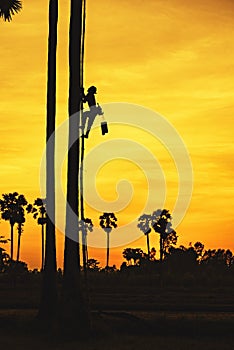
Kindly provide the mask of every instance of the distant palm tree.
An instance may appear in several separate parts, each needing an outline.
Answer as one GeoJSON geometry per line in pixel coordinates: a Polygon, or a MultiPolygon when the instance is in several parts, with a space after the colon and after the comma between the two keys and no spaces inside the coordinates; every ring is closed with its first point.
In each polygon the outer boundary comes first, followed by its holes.
{"type": "Polygon", "coordinates": [[[18,0],[0,0],[0,19],[1,17],[5,20],[3,21],[10,21],[12,20],[12,16],[19,12],[22,8],[22,1],[18,0]]]}
{"type": "Polygon", "coordinates": [[[171,244],[175,244],[177,240],[176,232],[172,229],[171,220],[172,220],[171,213],[170,215],[169,210],[166,209],[160,210],[161,209],[154,211],[152,215],[152,226],[155,232],[159,233],[160,237],[160,259],[161,263],[164,257],[166,245],[171,244]]]}
{"type": "MultiPolygon", "coordinates": [[[[25,199],[24,195],[20,195],[16,192],[12,192],[14,193],[4,194],[2,195],[3,199],[0,199],[0,206],[1,216],[3,220],[9,221],[11,229],[11,248],[10,257],[12,261],[13,259],[14,236],[14,226],[16,223],[21,224],[25,221],[24,218],[24,208],[27,204],[27,200],[25,199]]],[[[20,239],[18,236],[19,242],[18,247],[20,244],[20,239]]],[[[21,229],[19,233],[19,235],[21,235],[21,229]]]]}
{"type": "Polygon", "coordinates": [[[105,212],[99,217],[100,221],[100,225],[102,229],[106,232],[107,236],[107,259],[106,266],[108,269],[109,265],[109,253],[110,233],[112,230],[112,229],[117,227],[116,220],[117,222],[117,219],[114,213],[109,213],[105,212]]]}
{"type": "Polygon", "coordinates": [[[46,209],[45,204],[43,199],[39,198],[38,198],[34,201],[34,205],[30,204],[26,207],[28,213],[32,213],[33,214],[33,218],[38,220],[37,221],[38,225],[41,225],[41,270],[42,272],[44,268],[44,264],[45,252],[44,254],[45,248],[45,238],[44,227],[47,221],[46,213],[46,209]]]}
{"type": "Polygon", "coordinates": [[[142,214],[138,219],[139,222],[137,226],[145,235],[147,240],[147,243],[148,257],[150,257],[150,249],[149,236],[150,231],[151,233],[151,228],[150,228],[152,221],[152,215],[150,214],[142,214]]]}
{"type": "Polygon", "coordinates": [[[18,226],[17,228],[18,234],[17,251],[17,255],[16,260],[19,261],[20,253],[21,241],[21,237],[23,230],[23,226],[25,222],[25,208],[24,208],[27,204],[27,203],[26,199],[20,198],[22,199],[18,201],[18,217],[17,222],[18,226]]]}

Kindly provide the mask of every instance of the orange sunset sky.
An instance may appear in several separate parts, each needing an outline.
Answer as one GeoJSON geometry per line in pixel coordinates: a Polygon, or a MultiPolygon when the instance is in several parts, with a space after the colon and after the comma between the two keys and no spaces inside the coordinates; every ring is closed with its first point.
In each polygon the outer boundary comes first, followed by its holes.
{"type": "MultiPolygon", "coordinates": [[[[233,233],[233,173],[234,55],[234,2],[230,0],[213,0],[190,2],[183,0],[133,0],[87,0],[87,21],[85,63],[85,87],[95,84],[98,88],[97,98],[100,103],[123,102],[135,104],[157,112],[167,120],[180,135],[185,144],[193,165],[193,193],[189,208],[182,221],[176,228],[179,238],[178,244],[200,241],[208,248],[229,248],[234,250],[233,233]]],[[[23,0],[23,9],[10,23],[0,22],[0,116],[1,120],[0,137],[1,160],[0,165],[0,194],[16,191],[25,195],[29,202],[40,196],[40,167],[45,144],[48,14],[48,0],[23,0]]],[[[132,198],[129,203],[125,190],[119,192],[122,207],[116,211],[119,226],[123,228],[143,213],[148,190],[147,182],[152,175],[150,167],[138,149],[139,144],[154,154],[165,176],[166,192],[165,207],[173,212],[178,190],[178,176],[175,163],[165,147],[155,136],[128,126],[110,125],[110,132],[105,137],[101,137],[99,128],[91,131],[86,148],[87,153],[99,147],[107,147],[114,155],[107,163],[100,158],[100,168],[96,175],[96,184],[99,195],[107,202],[106,211],[113,208],[111,202],[119,200],[116,185],[125,178],[132,187],[132,198]],[[115,156],[114,141],[121,137],[132,143],[130,149],[134,155],[133,159],[118,159],[124,157],[124,146],[119,156],[115,156]]],[[[57,127],[67,119],[68,79],[69,0],[59,1],[57,92],[57,127]]],[[[31,268],[40,266],[40,227],[28,216],[22,237],[21,260],[26,261],[31,268]]],[[[110,264],[120,264],[122,260],[121,252],[126,246],[146,248],[145,236],[136,241],[118,245],[116,240],[110,255],[110,264]]],[[[92,206],[92,194],[88,193],[87,214],[98,226],[98,217],[103,210],[92,206]]],[[[105,266],[105,249],[90,247],[89,256],[97,259],[105,266]]],[[[64,235],[57,233],[58,265],[62,266],[62,259],[64,235]]],[[[9,237],[10,229],[9,224],[0,220],[0,234],[9,237]]],[[[95,229],[91,235],[101,238],[99,246],[105,247],[105,234],[95,229]]],[[[158,235],[150,234],[151,246],[158,248],[158,235]]],[[[160,191],[156,192],[152,211],[156,210],[160,191]]],[[[88,192],[89,169],[85,167],[86,188],[88,192]]],[[[136,225],[131,228],[132,232],[138,232],[136,225]]],[[[154,185],[160,187],[156,176],[154,185]]],[[[64,218],[64,212],[60,211],[58,215],[64,218]]],[[[130,151],[126,158],[132,157],[130,151]]]]}

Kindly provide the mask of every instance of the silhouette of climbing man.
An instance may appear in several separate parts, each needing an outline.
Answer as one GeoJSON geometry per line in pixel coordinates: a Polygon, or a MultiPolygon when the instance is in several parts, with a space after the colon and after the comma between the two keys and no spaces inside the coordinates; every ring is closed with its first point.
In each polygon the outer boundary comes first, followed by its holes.
{"type": "Polygon", "coordinates": [[[92,126],[97,115],[103,115],[103,112],[101,108],[96,102],[95,94],[97,93],[97,89],[95,86],[92,86],[87,89],[88,92],[86,96],[83,91],[83,100],[84,103],[87,102],[89,107],[89,111],[83,113],[84,121],[83,120],[84,125],[86,124],[86,120],[88,120],[87,129],[86,133],[83,137],[88,138],[89,133],[92,126]]]}

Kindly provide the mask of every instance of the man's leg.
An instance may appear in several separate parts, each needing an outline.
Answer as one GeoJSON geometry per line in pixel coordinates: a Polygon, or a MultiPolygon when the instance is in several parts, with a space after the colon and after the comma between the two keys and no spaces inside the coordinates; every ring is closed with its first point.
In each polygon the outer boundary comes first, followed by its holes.
{"type": "Polygon", "coordinates": [[[93,112],[95,111],[91,111],[89,114],[87,129],[85,136],[87,139],[89,134],[89,133],[94,122],[95,118],[97,114],[95,113],[93,112]]]}
{"type": "Polygon", "coordinates": [[[87,130],[86,124],[88,123],[89,117],[89,113],[90,113],[89,111],[85,111],[84,113],[83,111],[82,120],[82,131],[83,135],[85,135],[85,131],[87,130]]]}

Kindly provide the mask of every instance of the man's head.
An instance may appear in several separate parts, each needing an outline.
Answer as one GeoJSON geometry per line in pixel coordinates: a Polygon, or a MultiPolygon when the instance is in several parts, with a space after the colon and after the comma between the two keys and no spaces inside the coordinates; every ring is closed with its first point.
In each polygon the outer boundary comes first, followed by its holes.
{"type": "Polygon", "coordinates": [[[96,94],[97,92],[97,88],[94,86],[90,86],[92,87],[89,87],[87,91],[89,92],[87,93],[91,93],[96,94]]]}

